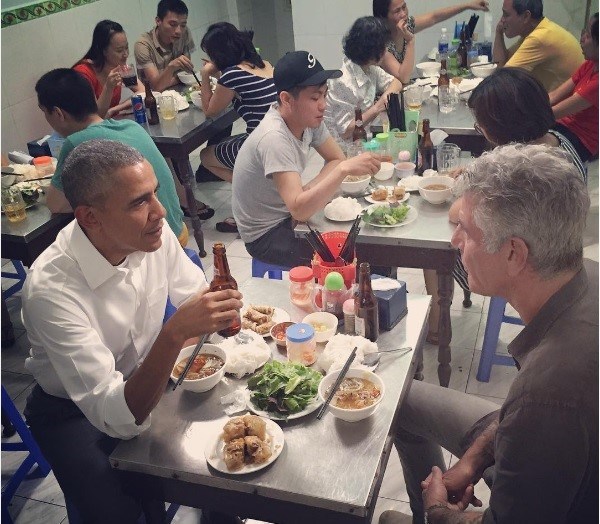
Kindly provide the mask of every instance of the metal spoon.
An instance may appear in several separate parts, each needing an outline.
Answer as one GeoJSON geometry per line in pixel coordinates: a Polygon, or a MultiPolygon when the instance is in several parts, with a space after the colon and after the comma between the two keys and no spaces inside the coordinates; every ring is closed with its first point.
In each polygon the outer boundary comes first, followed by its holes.
{"type": "Polygon", "coordinates": [[[401,347],[403,348],[398,348],[370,353],[365,354],[363,358],[363,364],[367,366],[372,366],[378,364],[380,360],[382,354],[396,352],[398,351],[403,352],[399,355],[401,356],[408,353],[414,349],[411,347],[401,347]]]}

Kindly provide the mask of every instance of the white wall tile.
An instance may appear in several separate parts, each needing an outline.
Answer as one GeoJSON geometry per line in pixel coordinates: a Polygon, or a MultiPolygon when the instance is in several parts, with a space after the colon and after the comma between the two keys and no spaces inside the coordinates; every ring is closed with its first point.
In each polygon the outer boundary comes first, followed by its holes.
{"type": "Polygon", "coordinates": [[[33,97],[22,102],[20,102],[12,106],[13,117],[16,125],[17,135],[20,144],[19,148],[26,152],[27,150],[26,146],[27,142],[36,138],[40,138],[48,134],[52,133],[52,129],[46,121],[41,111],[37,105],[37,97],[33,97]]]}
{"type": "Polygon", "coordinates": [[[18,132],[13,118],[12,109],[8,107],[3,109],[0,111],[1,119],[1,126],[2,130],[1,137],[1,149],[3,153],[7,153],[8,151],[19,150],[26,152],[25,144],[20,142],[18,132]]]}

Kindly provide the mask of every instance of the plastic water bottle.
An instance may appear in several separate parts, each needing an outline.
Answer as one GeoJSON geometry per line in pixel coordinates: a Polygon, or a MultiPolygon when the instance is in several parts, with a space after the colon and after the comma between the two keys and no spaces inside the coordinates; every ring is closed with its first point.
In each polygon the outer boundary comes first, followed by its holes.
{"type": "Polygon", "coordinates": [[[440,38],[438,42],[438,52],[440,59],[443,57],[447,57],[449,49],[449,41],[446,28],[441,28],[441,34],[440,38]]]}

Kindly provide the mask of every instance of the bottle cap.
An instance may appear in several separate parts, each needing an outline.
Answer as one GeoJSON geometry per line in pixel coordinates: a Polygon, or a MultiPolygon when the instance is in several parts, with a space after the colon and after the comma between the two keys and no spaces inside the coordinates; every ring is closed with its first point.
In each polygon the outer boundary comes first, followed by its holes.
{"type": "Polygon", "coordinates": [[[378,133],[375,138],[379,143],[388,141],[389,137],[389,133],[378,133]]]}
{"type": "Polygon", "coordinates": [[[344,281],[342,275],[339,273],[334,271],[329,273],[325,278],[324,282],[324,286],[327,290],[331,291],[335,291],[340,290],[344,288],[344,281]]]}
{"type": "Polygon", "coordinates": [[[34,166],[40,166],[44,165],[49,164],[52,162],[52,157],[48,156],[38,156],[40,157],[35,157],[32,162],[34,166]]]}
{"type": "Polygon", "coordinates": [[[355,312],[354,305],[355,307],[354,301],[355,300],[351,298],[346,300],[343,304],[343,313],[346,314],[354,314],[355,312]]]}
{"type": "Polygon", "coordinates": [[[299,266],[292,268],[289,272],[289,277],[290,281],[297,282],[308,282],[314,278],[314,274],[312,268],[305,266],[299,266]]]}
{"type": "Polygon", "coordinates": [[[291,326],[286,329],[286,338],[291,342],[298,343],[305,342],[311,340],[314,336],[315,332],[313,327],[309,324],[305,323],[298,323],[291,326]]]}
{"type": "Polygon", "coordinates": [[[379,147],[379,142],[375,139],[370,140],[370,141],[363,144],[363,149],[368,152],[372,152],[376,151],[379,147]]]}

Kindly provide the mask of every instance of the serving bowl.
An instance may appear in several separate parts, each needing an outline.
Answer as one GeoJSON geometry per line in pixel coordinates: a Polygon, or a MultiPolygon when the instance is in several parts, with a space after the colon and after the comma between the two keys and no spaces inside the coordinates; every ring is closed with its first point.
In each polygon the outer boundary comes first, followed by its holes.
{"type": "Polygon", "coordinates": [[[346,177],[341,183],[341,188],[344,193],[352,195],[358,195],[364,192],[368,186],[371,179],[370,175],[367,174],[360,177],[346,177]],[[350,178],[355,180],[349,180],[350,178]]]}
{"type": "Polygon", "coordinates": [[[439,74],[441,68],[441,64],[439,62],[430,62],[423,62],[415,65],[420,75],[424,77],[431,77],[439,74]]]}
{"type": "Polygon", "coordinates": [[[270,330],[270,334],[273,339],[278,347],[283,348],[287,348],[286,329],[296,323],[289,321],[284,322],[280,322],[274,325],[270,330]]]}
{"type": "MultiPolygon", "coordinates": [[[[227,361],[227,354],[223,349],[216,345],[212,344],[204,344],[200,351],[199,355],[207,353],[218,356],[224,361],[224,365],[215,373],[206,377],[198,379],[184,379],[179,387],[194,392],[205,392],[215,387],[223,377],[225,373],[225,369],[227,361]]],[[[180,351],[175,363],[177,365],[183,359],[191,356],[196,345],[192,345],[184,348],[180,351]]],[[[174,369],[171,373],[171,378],[175,383],[179,379],[173,373],[174,369]]]]}
{"type": "MultiPolygon", "coordinates": [[[[332,401],[329,405],[328,409],[333,416],[347,422],[357,422],[371,416],[375,411],[381,402],[385,394],[385,387],[381,378],[371,371],[362,369],[352,368],[348,370],[345,378],[360,378],[372,381],[380,391],[379,398],[371,405],[363,408],[353,409],[348,409],[335,406],[332,401]]],[[[336,371],[328,374],[321,380],[318,390],[319,397],[324,401],[327,399],[327,391],[335,383],[340,371],[336,371]]]]}
{"type": "Polygon", "coordinates": [[[486,64],[484,65],[472,65],[470,68],[472,74],[476,77],[481,78],[485,78],[489,76],[494,72],[497,67],[497,64],[486,64]]]}
{"type": "Polygon", "coordinates": [[[380,170],[373,177],[378,180],[387,180],[391,178],[393,174],[394,170],[394,164],[390,162],[381,162],[380,170]]]}
{"type": "MultiPolygon", "coordinates": [[[[192,85],[197,84],[196,80],[194,77],[192,73],[183,71],[177,72],[177,76],[182,83],[186,85],[192,85]]],[[[198,72],[197,75],[198,77],[198,72]]]]}
{"type": "Polygon", "coordinates": [[[326,312],[314,312],[305,316],[302,322],[310,324],[315,329],[315,341],[318,343],[326,342],[336,333],[338,325],[338,318],[333,314],[326,312]]]}
{"type": "Polygon", "coordinates": [[[440,175],[436,176],[425,177],[418,182],[418,189],[421,196],[430,203],[435,204],[441,204],[449,200],[452,196],[452,188],[454,184],[454,178],[447,176],[440,175]],[[427,186],[431,186],[434,185],[441,185],[446,186],[445,189],[427,189],[427,186]]]}

